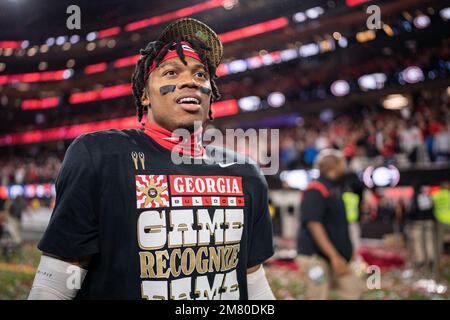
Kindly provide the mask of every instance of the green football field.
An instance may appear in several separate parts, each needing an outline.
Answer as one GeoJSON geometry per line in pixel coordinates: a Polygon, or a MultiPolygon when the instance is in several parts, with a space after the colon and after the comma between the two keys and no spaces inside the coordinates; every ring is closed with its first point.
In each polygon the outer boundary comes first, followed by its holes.
{"type": "MultiPolygon", "coordinates": [[[[430,282],[423,281],[426,277],[420,273],[412,277],[405,277],[406,273],[404,269],[392,269],[381,274],[381,289],[368,290],[363,294],[363,299],[386,299],[390,300],[407,299],[450,299],[450,260],[447,259],[441,268],[440,291],[446,288],[444,292],[438,293],[429,286],[431,292],[427,292],[426,284],[430,282]],[[421,283],[422,286],[417,287],[417,283],[421,283]]],[[[19,250],[11,255],[7,260],[3,254],[0,255],[0,300],[21,299],[26,299],[34,278],[35,269],[39,261],[40,253],[36,248],[34,244],[26,244],[19,250]]],[[[303,299],[305,294],[306,290],[301,277],[295,272],[287,268],[281,267],[266,267],[266,273],[272,288],[277,299],[303,299]]],[[[340,298],[332,294],[333,299],[340,298]]]]}

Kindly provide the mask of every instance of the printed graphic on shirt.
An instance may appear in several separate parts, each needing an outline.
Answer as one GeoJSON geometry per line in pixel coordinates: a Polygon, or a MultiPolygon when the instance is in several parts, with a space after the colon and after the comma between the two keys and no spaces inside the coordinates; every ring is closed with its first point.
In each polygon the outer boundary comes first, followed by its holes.
{"type": "Polygon", "coordinates": [[[153,176],[136,176],[138,208],[155,208],[155,210],[143,210],[138,217],[138,244],[141,250],[139,254],[142,299],[204,299],[239,299],[239,288],[236,269],[244,225],[244,197],[241,177],[225,176],[155,175],[153,176]],[[151,199],[164,195],[162,202],[153,201],[151,205],[145,199],[149,188],[154,188],[157,195],[151,199]]]}
{"type": "Polygon", "coordinates": [[[169,198],[167,182],[166,176],[162,175],[136,175],[136,185],[137,207],[139,209],[150,208],[167,207],[169,204],[169,198]]]}

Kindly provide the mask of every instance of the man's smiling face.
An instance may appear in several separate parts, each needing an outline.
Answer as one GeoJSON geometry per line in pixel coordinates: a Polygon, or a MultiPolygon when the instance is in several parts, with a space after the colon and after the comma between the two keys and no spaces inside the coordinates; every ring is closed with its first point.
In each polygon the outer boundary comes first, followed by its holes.
{"type": "Polygon", "coordinates": [[[179,57],[174,57],[163,62],[151,73],[147,83],[147,87],[142,98],[142,104],[150,104],[148,115],[148,121],[153,122],[166,129],[172,131],[178,128],[192,128],[195,121],[199,121],[203,122],[207,119],[211,101],[211,91],[208,94],[201,92],[200,87],[205,87],[211,89],[210,77],[203,64],[192,57],[186,56],[185,59],[187,65],[183,64],[179,57]],[[165,94],[161,94],[160,88],[167,85],[175,85],[175,90],[165,94]]]}

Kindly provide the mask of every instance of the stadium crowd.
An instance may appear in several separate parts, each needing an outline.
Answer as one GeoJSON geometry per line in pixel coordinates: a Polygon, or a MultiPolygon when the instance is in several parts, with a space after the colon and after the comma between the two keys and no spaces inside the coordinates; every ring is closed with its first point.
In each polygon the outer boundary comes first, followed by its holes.
{"type": "MultiPolygon", "coordinates": [[[[342,150],[346,157],[350,168],[355,172],[363,170],[370,162],[377,159],[384,164],[395,164],[399,166],[438,164],[450,162],[450,106],[449,101],[442,100],[438,103],[419,97],[414,108],[406,108],[399,111],[370,108],[366,107],[356,112],[338,113],[334,114],[329,110],[325,110],[319,115],[300,117],[297,126],[280,128],[280,159],[281,169],[310,168],[321,149],[332,147],[342,150]]],[[[19,156],[6,155],[0,159],[0,181],[1,185],[51,182],[55,180],[68,142],[60,142],[24,148],[24,154],[19,156]]]]}
{"type": "Polygon", "coordinates": [[[298,127],[284,129],[281,134],[281,164],[287,168],[310,167],[319,151],[325,148],[333,147],[342,150],[354,171],[362,170],[367,164],[367,159],[380,158],[386,165],[395,163],[402,166],[433,163],[448,163],[450,159],[450,110],[448,102],[432,107],[423,100],[413,111],[406,109],[401,112],[388,110],[378,111],[367,109],[358,114],[343,114],[327,120],[326,113],[322,113],[323,117],[312,117],[304,118],[298,127]]]}

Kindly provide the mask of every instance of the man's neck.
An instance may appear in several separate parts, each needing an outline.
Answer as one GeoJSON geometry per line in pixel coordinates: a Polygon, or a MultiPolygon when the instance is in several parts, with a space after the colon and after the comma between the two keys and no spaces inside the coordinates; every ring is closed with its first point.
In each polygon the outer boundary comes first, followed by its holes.
{"type": "Polygon", "coordinates": [[[204,149],[202,143],[202,134],[203,128],[201,127],[193,132],[189,131],[189,136],[186,137],[185,135],[181,136],[172,131],[166,129],[162,127],[155,123],[148,122],[145,126],[144,130],[146,134],[163,147],[169,150],[181,153],[181,154],[195,157],[204,155],[204,149]]]}

